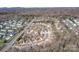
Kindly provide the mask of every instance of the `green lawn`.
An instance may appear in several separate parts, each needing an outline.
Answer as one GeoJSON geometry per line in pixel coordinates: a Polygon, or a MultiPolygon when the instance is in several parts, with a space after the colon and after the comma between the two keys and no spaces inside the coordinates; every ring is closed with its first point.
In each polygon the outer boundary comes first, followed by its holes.
{"type": "Polygon", "coordinates": [[[4,44],[4,40],[0,40],[0,46],[1,48],[4,44]]]}

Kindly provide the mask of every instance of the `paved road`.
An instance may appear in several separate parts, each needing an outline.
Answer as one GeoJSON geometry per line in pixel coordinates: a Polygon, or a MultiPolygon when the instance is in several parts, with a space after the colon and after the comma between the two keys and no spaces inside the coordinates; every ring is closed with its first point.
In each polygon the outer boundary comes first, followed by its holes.
{"type": "Polygon", "coordinates": [[[5,52],[9,49],[11,48],[9,47],[13,47],[12,46],[23,33],[24,33],[26,29],[30,27],[33,22],[36,20],[34,18],[24,29],[24,30],[19,33],[15,38],[4,46],[2,50],[1,48],[1,52],[5,52]]]}

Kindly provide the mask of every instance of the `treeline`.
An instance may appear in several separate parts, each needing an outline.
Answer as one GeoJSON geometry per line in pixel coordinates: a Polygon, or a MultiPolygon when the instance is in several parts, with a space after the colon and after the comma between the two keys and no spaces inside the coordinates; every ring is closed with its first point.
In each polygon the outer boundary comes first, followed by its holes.
{"type": "Polygon", "coordinates": [[[74,15],[79,16],[79,8],[77,7],[57,7],[51,8],[53,7],[49,8],[23,8],[18,7],[14,8],[0,8],[0,14],[4,14],[2,15],[7,14],[14,14],[27,15],[39,15],[37,16],[41,15],[50,16],[56,15],[54,16],[61,15],[74,15]]]}

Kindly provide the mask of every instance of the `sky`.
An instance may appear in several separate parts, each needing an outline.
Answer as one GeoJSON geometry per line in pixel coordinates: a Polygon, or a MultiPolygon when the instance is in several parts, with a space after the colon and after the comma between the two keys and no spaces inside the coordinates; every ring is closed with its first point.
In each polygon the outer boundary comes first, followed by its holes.
{"type": "Polygon", "coordinates": [[[79,1],[77,0],[0,0],[0,7],[79,7],[79,1]]]}

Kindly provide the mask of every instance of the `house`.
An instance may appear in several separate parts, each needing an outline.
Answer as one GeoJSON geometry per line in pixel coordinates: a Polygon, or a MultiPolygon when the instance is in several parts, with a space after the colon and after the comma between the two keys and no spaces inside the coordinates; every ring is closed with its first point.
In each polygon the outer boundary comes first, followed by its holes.
{"type": "Polygon", "coordinates": [[[0,37],[1,39],[5,37],[3,36],[6,36],[6,33],[5,32],[1,32],[0,30],[0,37]]]}
{"type": "Polygon", "coordinates": [[[3,32],[5,32],[5,34],[7,30],[5,29],[1,29],[0,31],[3,32]]]}
{"type": "Polygon", "coordinates": [[[3,28],[3,25],[0,24],[0,28],[3,28]]]}
{"type": "Polygon", "coordinates": [[[12,24],[12,21],[11,20],[7,21],[10,23],[8,24],[12,24]]]}
{"type": "Polygon", "coordinates": [[[4,38],[2,37],[4,36],[0,34],[0,39],[4,38]]]}
{"type": "Polygon", "coordinates": [[[10,24],[10,27],[15,27],[17,25],[15,24],[10,24]]]}
{"type": "Polygon", "coordinates": [[[5,22],[4,23],[3,25],[7,25],[9,23],[5,22]]]}
{"type": "Polygon", "coordinates": [[[24,27],[20,24],[17,24],[17,27],[24,27]]]}
{"type": "Polygon", "coordinates": [[[14,32],[14,30],[10,29],[9,28],[8,32],[14,32]]]}
{"type": "Polygon", "coordinates": [[[78,26],[79,24],[79,19],[74,19],[74,21],[78,26]]]}
{"type": "Polygon", "coordinates": [[[11,37],[10,36],[6,36],[5,39],[5,40],[9,40],[11,37]]]}
{"type": "Polygon", "coordinates": [[[76,28],[76,24],[75,24],[71,21],[68,19],[64,20],[63,19],[63,23],[70,29],[75,29],[76,28]]]}
{"type": "Polygon", "coordinates": [[[5,29],[10,29],[12,27],[6,26],[5,29]]]}
{"type": "Polygon", "coordinates": [[[16,34],[16,32],[10,32],[8,33],[7,34],[7,35],[12,37],[12,36],[16,34]]]}
{"type": "Polygon", "coordinates": [[[13,30],[16,30],[18,28],[16,27],[12,27],[13,30]]]}

